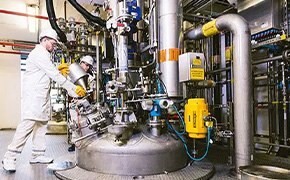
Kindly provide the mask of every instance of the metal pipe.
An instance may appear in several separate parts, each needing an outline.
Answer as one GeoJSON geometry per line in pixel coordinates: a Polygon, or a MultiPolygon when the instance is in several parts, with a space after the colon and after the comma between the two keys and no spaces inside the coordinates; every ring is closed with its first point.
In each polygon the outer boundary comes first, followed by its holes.
{"type": "Polygon", "coordinates": [[[199,39],[211,36],[220,32],[228,30],[233,34],[233,59],[234,95],[234,115],[235,137],[235,154],[236,172],[238,172],[240,166],[252,165],[253,155],[253,151],[252,112],[252,70],[250,58],[250,30],[248,24],[246,20],[240,16],[236,14],[228,14],[219,17],[216,19],[186,33],[186,36],[190,39],[198,40],[199,39]]]}
{"type": "Polygon", "coordinates": [[[255,65],[264,63],[278,60],[282,59],[282,55],[278,56],[277,56],[264,59],[256,60],[252,61],[252,64],[255,65]]]}
{"type": "MultiPolygon", "coordinates": [[[[268,58],[262,59],[261,59],[253,61],[252,60],[252,65],[256,65],[269,62],[278,60],[282,59],[282,55],[278,56],[268,58]]],[[[206,74],[213,74],[229,70],[232,68],[230,67],[225,67],[227,68],[222,68],[215,70],[206,72],[206,74]]]]}
{"type": "Polygon", "coordinates": [[[206,72],[206,74],[213,74],[225,71],[231,70],[231,67],[227,67],[225,68],[221,68],[219,69],[206,72]]]}
{"type": "Polygon", "coordinates": [[[161,78],[166,87],[168,96],[171,97],[175,97],[180,95],[179,91],[178,68],[178,57],[180,53],[180,48],[181,44],[180,41],[182,33],[181,34],[182,20],[182,0],[173,0],[167,1],[161,0],[157,0],[159,27],[159,37],[158,41],[159,55],[160,69],[161,73],[161,78]]]}
{"type": "Polygon", "coordinates": [[[156,0],[150,0],[150,9],[151,13],[150,11],[149,32],[150,45],[151,47],[149,48],[154,48],[154,50],[157,46],[158,38],[157,34],[158,30],[158,22],[157,24],[158,20],[157,13],[156,0]]]}
{"type": "Polygon", "coordinates": [[[184,20],[193,21],[191,20],[195,21],[206,20],[211,20],[211,17],[209,17],[193,14],[186,13],[184,14],[183,15],[184,20]]]}
{"type": "Polygon", "coordinates": [[[13,51],[6,51],[0,50],[0,53],[9,54],[21,54],[19,55],[24,54],[28,54],[26,55],[30,54],[27,52],[13,51]]]}
{"type": "Polygon", "coordinates": [[[30,49],[32,49],[36,46],[32,45],[29,45],[16,43],[4,42],[0,42],[0,45],[6,46],[19,47],[30,49]]]}
{"type": "Polygon", "coordinates": [[[118,43],[118,64],[119,72],[128,72],[128,46],[127,48],[128,41],[128,37],[126,36],[120,35],[118,39],[119,40],[118,43]]]}
{"type": "Polygon", "coordinates": [[[35,17],[33,18],[48,20],[49,18],[44,16],[34,15],[29,14],[25,13],[18,12],[5,10],[1,9],[0,8],[0,13],[14,15],[28,17],[35,17]]]}
{"type": "Polygon", "coordinates": [[[253,142],[256,144],[269,145],[273,146],[286,148],[290,149],[290,146],[277,144],[271,143],[257,142],[253,142]]]}
{"type": "MultiPolygon", "coordinates": [[[[137,22],[137,28],[138,30],[137,34],[137,38],[138,46],[140,45],[138,44],[144,41],[143,33],[144,29],[144,20],[142,20],[137,22]]],[[[137,6],[141,8],[140,9],[142,14],[142,19],[144,19],[145,13],[144,11],[145,7],[145,1],[141,0],[137,0],[137,6]]]]}
{"type": "Polygon", "coordinates": [[[77,142],[90,137],[95,135],[99,133],[100,132],[95,132],[97,131],[93,132],[81,137],[74,140],[74,144],[77,143],[77,142]]]}
{"type": "Polygon", "coordinates": [[[281,62],[282,79],[282,87],[283,103],[283,137],[284,145],[287,145],[287,136],[288,138],[287,134],[288,124],[287,118],[288,120],[287,115],[287,103],[286,105],[287,97],[286,83],[285,72],[285,63],[283,62],[281,62]]]}
{"type": "MultiPolygon", "coordinates": [[[[0,13],[13,15],[27,17],[31,17],[41,20],[49,20],[49,18],[45,16],[36,15],[32,15],[30,14],[24,13],[13,11],[11,11],[0,9],[0,13]]],[[[85,22],[83,22],[76,22],[76,24],[81,24],[85,22]]],[[[58,21],[58,19],[55,20],[58,21]]]]}
{"type": "Polygon", "coordinates": [[[99,79],[100,73],[100,63],[99,48],[99,32],[96,32],[96,71],[95,78],[96,84],[95,82],[96,90],[96,101],[97,103],[100,102],[100,79],[99,81],[100,77],[99,79]]]}

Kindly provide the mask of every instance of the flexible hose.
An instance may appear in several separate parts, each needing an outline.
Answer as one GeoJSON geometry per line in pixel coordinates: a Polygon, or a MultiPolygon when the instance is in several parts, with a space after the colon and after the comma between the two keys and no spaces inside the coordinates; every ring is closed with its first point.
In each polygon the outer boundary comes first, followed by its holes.
{"type": "MultiPolygon", "coordinates": [[[[173,131],[183,143],[184,147],[189,158],[194,161],[200,161],[202,160],[207,156],[210,144],[211,129],[213,128],[208,127],[207,130],[208,130],[207,141],[207,145],[205,153],[199,158],[192,157],[191,153],[190,153],[185,140],[183,136],[182,135],[183,133],[176,131],[168,121],[167,119],[166,122],[166,123],[169,129],[173,130],[173,131]]],[[[184,128],[185,130],[185,127],[184,128]]]]}
{"type": "Polygon", "coordinates": [[[207,129],[208,129],[207,144],[206,150],[203,156],[199,158],[196,158],[192,157],[190,153],[186,144],[185,142],[184,145],[184,146],[186,150],[186,152],[189,158],[194,161],[200,161],[202,160],[207,156],[210,144],[210,138],[211,132],[211,128],[208,127],[207,129]]]}
{"type": "Polygon", "coordinates": [[[46,0],[47,13],[49,18],[49,21],[51,26],[57,33],[59,37],[61,42],[65,43],[67,42],[67,38],[64,32],[62,31],[61,30],[58,26],[56,22],[55,11],[54,12],[53,0],[46,0]]]}
{"type": "Polygon", "coordinates": [[[179,117],[180,122],[181,122],[183,129],[183,131],[179,133],[182,135],[185,134],[185,124],[184,120],[178,110],[176,106],[174,105],[172,105],[175,110],[177,113],[179,117]]]}
{"type": "Polygon", "coordinates": [[[102,19],[98,17],[94,16],[85,9],[75,0],[68,0],[71,5],[81,14],[87,19],[95,23],[96,23],[102,27],[106,27],[106,21],[105,21],[102,19]]]}

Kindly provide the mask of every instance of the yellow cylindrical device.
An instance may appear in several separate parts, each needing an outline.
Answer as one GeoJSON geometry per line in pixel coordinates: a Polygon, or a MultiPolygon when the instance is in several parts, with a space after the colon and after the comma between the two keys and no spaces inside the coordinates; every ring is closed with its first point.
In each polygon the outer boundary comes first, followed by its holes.
{"type": "Polygon", "coordinates": [[[205,100],[204,98],[194,98],[192,99],[188,99],[186,106],[185,104],[185,109],[184,116],[186,127],[186,132],[188,132],[189,136],[189,137],[198,139],[205,138],[207,133],[207,128],[204,123],[204,117],[208,116],[209,115],[207,103],[206,105],[205,100]]]}

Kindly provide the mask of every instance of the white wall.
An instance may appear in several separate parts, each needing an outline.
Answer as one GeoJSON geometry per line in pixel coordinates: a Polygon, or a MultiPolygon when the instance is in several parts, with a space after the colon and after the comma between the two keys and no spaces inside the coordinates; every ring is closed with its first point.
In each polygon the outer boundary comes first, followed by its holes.
{"type": "MultiPolygon", "coordinates": [[[[29,31],[28,22],[28,18],[23,16],[19,16],[1,13],[0,16],[0,28],[1,26],[0,34],[0,38],[3,39],[10,39],[26,41],[37,41],[37,33],[35,32],[31,32],[29,31]]],[[[27,7],[24,1],[22,0],[13,1],[9,0],[1,0],[0,3],[0,9],[10,11],[18,12],[23,13],[27,13],[27,7]]]]}
{"type": "Polygon", "coordinates": [[[20,120],[21,116],[21,82],[20,59],[20,55],[2,54],[0,54],[0,84],[1,82],[0,89],[0,129],[5,128],[16,128],[17,125],[20,120]]]}
{"type": "MultiPolygon", "coordinates": [[[[0,53],[0,124],[0,128],[15,128],[17,125],[21,118],[21,76],[20,59],[20,55],[8,54],[0,53]]],[[[24,41],[37,42],[38,38],[39,30],[50,28],[49,20],[39,19],[34,19],[37,23],[36,32],[31,32],[29,29],[28,17],[19,16],[15,15],[0,13],[0,41],[6,42],[7,40],[11,42],[17,40],[24,41]]],[[[10,11],[30,14],[27,9],[27,4],[36,4],[38,8],[35,15],[38,15],[47,17],[46,7],[45,0],[0,0],[0,9],[10,11]]],[[[64,17],[64,0],[54,0],[55,13],[57,18],[64,17]]],[[[85,22],[84,18],[67,2],[67,19],[71,16],[75,18],[77,22],[78,21],[85,22]]],[[[93,11],[94,7],[90,5],[90,0],[84,1],[87,3],[84,7],[89,11],[93,11]]],[[[0,50],[13,51],[10,47],[2,47],[0,44],[0,50]]]]}

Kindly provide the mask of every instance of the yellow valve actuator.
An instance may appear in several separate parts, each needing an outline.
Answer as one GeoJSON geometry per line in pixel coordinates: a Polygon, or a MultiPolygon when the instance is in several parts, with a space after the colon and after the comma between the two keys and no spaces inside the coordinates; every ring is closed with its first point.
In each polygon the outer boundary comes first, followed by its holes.
{"type": "Polygon", "coordinates": [[[198,139],[205,138],[207,133],[207,128],[205,125],[204,121],[204,117],[208,116],[209,115],[207,103],[206,105],[205,100],[204,98],[194,98],[192,99],[188,99],[186,106],[185,104],[185,109],[184,116],[186,127],[186,132],[188,132],[189,136],[189,137],[198,139]]]}

